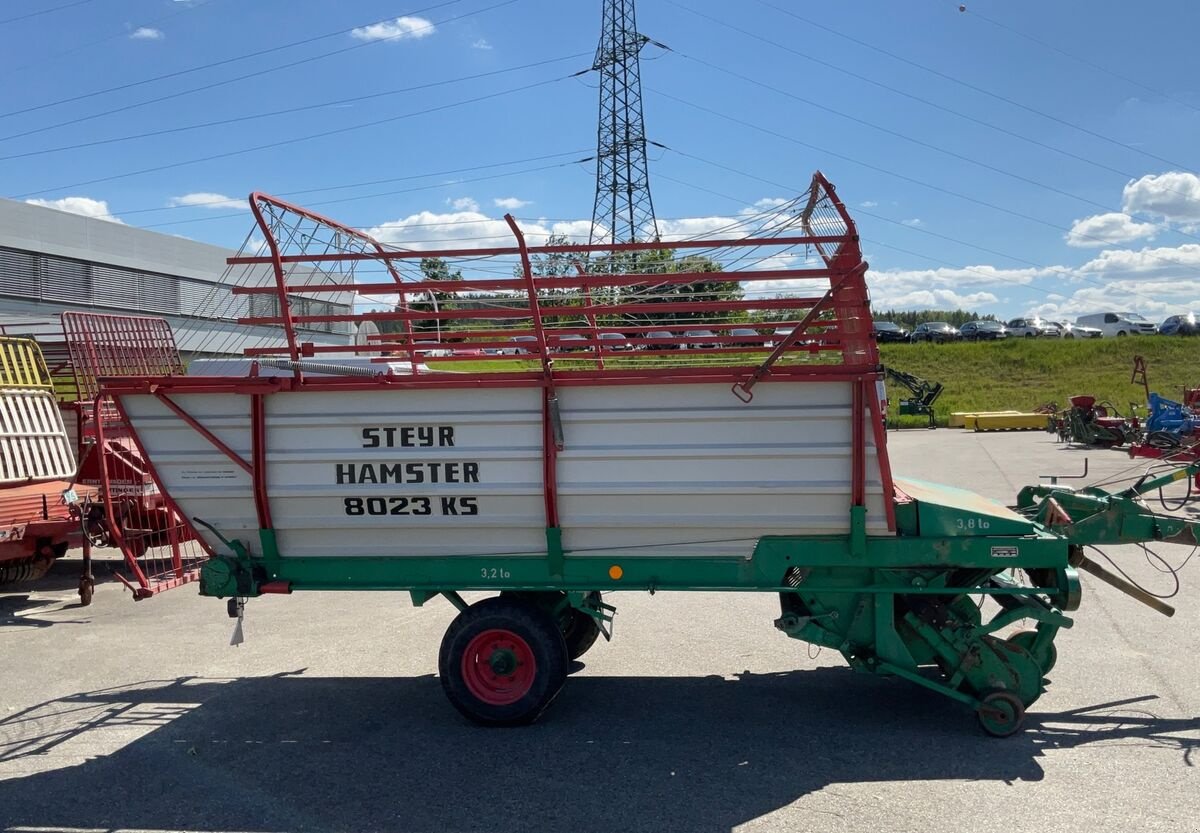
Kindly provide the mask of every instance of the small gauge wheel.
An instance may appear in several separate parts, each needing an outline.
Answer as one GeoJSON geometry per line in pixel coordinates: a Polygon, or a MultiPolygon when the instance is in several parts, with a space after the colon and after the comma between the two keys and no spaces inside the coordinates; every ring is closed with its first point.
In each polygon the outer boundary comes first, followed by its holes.
{"type": "Polygon", "coordinates": [[[89,606],[93,601],[95,582],[93,577],[84,575],[86,576],[81,576],[78,589],[78,593],[80,598],[80,605],[84,607],[89,606]]]}
{"type": "Polygon", "coordinates": [[[1006,737],[1015,733],[1020,727],[1024,719],[1025,709],[1019,697],[1010,691],[998,690],[989,693],[982,697],[977,712],[978,721],[985,732],[995,737],[1006,737]]]}

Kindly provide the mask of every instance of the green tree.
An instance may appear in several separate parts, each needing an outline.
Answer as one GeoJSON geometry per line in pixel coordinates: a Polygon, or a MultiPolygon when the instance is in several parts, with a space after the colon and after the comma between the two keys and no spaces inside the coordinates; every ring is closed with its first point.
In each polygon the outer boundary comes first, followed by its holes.
{"type": "Polygon", "coordinates": [[[945,322],[955,327],[959,327],[966,322],[976,320],[996,320],[992,314],[982,314],[973,311],[955,310],[890,310],[886,311],[872,310],[872,314],[875,319],[891,321],[911,329],[922,323],[933,322],[945,322]]]}

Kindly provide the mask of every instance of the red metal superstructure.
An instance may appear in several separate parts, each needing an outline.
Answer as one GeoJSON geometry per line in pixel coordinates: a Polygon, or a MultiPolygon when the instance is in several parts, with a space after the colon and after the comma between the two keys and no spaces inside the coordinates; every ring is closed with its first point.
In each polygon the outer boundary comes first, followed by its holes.
{"type": "Polygon", "coordinates": [[[100,378],[168,378],[182,375],[185,369],[172,332],[166,320],[154,317],[71,312],[62,314],[63,331],[78,399],[74,406],[79,415],[80,459],[79,483],[97,490],[97,498],[88,505],[88,525],[93,544],[120,548],[131,580],[117,573],[137,600],[193,580],[208,554],[157,486],[148,462],[120,412],[100,389],[100,378]]]}
{"type": "MultiPolygon", "coordinates": [[[[251,207],[267,248],[266,254],[230,258],[230,266],[270,271],[258,280],[241,280],[231,290],[270,312],[240,317],[244,325],[279,328],[279,344],[248,348],[245,354],[291,375],[226,378],[174,375],[104,380],[109,391],[147,390],[252,478],[260,529],[271,529],[264,456],[263,397],[279,391],[533,387],[542,389],[543,461],[547,527],[557,527],[555,458],[560,446],[556,390],[573,386],[725,383],[739,400],[750,402],[756,384],[822,381],[851,383],[853,412],[867,416],[853,421],[852,506],[864,505],[866,431],[871,430],[886,495],[893,492],[879,395],[879,357],[872,335],[865,271],[856,226],[828,180],[817,172],[808,192],[792,202],[737,219],[707,238],[609,245],[561,244],[533,246],[514,217],[505,217],[513,244],[417,251],[389,247],[367,234],[265,194],[251,194],[251,207]],[[248,460],[228,447],[176,400],[182,394],[220,391],[242,393],[248,398],[255,445],[248,460]],[[316,343],[305,330],[374,322],[383,332],[366,336],[377,374],[315,375],[312,371],[364,353],[364,345],[316,343]],[[386,308],[322,314],[302,310],[311,299],[352,293],[386,308]],[[463,267],[461,280],[427,280],[418,267],[431,259],[463,267]],[[356,273],[371,269],[387,278],[365,281],[356,273]]],[[[886,502],[888,527],[896,526],[891,500],[886,502]]]]}

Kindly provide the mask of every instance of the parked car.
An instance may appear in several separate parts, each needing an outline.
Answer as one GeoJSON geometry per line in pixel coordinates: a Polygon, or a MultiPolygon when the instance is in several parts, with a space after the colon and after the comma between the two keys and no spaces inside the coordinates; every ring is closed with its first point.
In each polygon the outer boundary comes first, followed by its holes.
{"type": "Polygon", "coordinates": [[[1001,322],[986,320],[977,320],[963,324],[960,330],[963,339],[968,341],[997,340],[1006,339],[1009,334],[1008,329],[1001,322]]]}
{"type": "Polygon", "coordinates": [[[910,337],[910,331],[903,327],[892,322],[888,321],[874,320],[872,328],[872,333],[878,343],[896,342],[907,342],[910,337]]]}
{"type": "Polygon", "coordinates": [[[912,342],[926,341],[938,344],[948,342],[961,340],[962,336],[959,330],[944,322],[927,322],[918,325],[909,336],[912,342]]]}
{"type": "Polygon", "coordinates": [[[1070,339],[1079,338],[1083,339],[1103,337],[1103,333],[1099,328],[1078,325],[1067,322],[1053,322],[1058,326],[1064,339],[1070,339]]]}
{"type": "Polygon", "coordinates": [[[794,324],[788,326],[776,327],[765,346],[773,348],[777,346],[793,332],[795,328],[794,324]]]}
{"type": "Polygon", "coordinates": [[[734,328],[729,331],[730,336],[736,338],[745,339],[739,343],[735,346],[746,347],[758,347],[763,346],[763,341],[761,335],[757,330],[750,328],[734,328]]]}
{"type": "Polygon", "coordinates": [[[1062,331],[1051,322],[1035,317],[1014,319],[1007,323],[1007,328],[1011,337],[1038,338],[1057,338],[1062,336],[1062,331]]]}
{"type": "Polygon", "coordinates": [[[602,346],[605,348],[616,351],[625,351],[634,349],[633,346],[624,334],[616,332],[601,332],[598,337],[602,346]]]}
{"type": "Polygon", "coordinates": [[[1078,317],[1075,324],[1099,328],[1105,337],[1124,337],[1129,335],[1146,334],[1155,334],[1157,327],[1138,313],[1112,311],[1078,317]]]}
{"type": "Polygon", "coordinates": [[[1158,330],[1159,335],[1200,335],[1200,324],[1195,313],[1186,313],[1188,314],[1170,316],[1159,325],[1158,330]]]}
{"type": "Polygon", "coordinates": [[[500,355],[522,355],[531,353],[531,347],[536,347],[537,337],[530,335],[511,337],[509,340],[511,346],[500,348],[500,355]]]}
{"type": "Polygon", "coordinates": [[[650,331],[643,337],[647,342],[641,349],[652,350],[677,349],[680,345],[679,336],[669,331],[650,331]]]}
{"type": "Polygon", "coordinates": [[[715,333],[710,330],[689,330],[684,332],[684,338],[685,346],[690,349],[706,349],[719,347],[719,344],[715,340],[717,337],[715,333]]]}
{"type": "Polygon", "coordinates": [[[559,351],[564,352],[583,350],[589,349],[588,338],[579,334],[568,334],[560,336],[549,335],[549,339],[553,347],[559,351]]]}

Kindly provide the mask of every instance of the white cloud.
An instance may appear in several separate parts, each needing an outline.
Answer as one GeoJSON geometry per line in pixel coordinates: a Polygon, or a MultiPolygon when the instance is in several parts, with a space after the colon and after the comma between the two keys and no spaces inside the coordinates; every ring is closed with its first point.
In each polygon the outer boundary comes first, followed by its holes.
{"type": "Polygon", "coordinates": [[[1074,247],[1096,247],[1113,244],[1125,243],[1145,237],[1152,237],[1157,230],[1155,224],[1138,222],[1125,213],[1112,212],[1075,220],[1070,230],[1064,237],[1068,245],[1074,247]]]}
{"type": "Polygon", "coordinates": [[[447,197],[446,204],[452,207],[455,211],[464,212],[479,212],[479,206],[477,201],[470,197],[463,197],[452,199],[447,197]]]}
{"type": "Polygon", "coordinates": [[[872,293],[873,304],[878,308],[899,309],[953,309],[976,310],[999,301],[998,297],[990,292],[982,291],[963,295],[947,288],[935,290],[915,290],[904,294],[891,296],[872,293]]]}
{"type": "Polygon", "coordinates": [[[918,227],[922,226],[922,220],[918,218],[912,218],[900,221],[903,225],[911,227],[918,227]]]}
{"type": "Polygon", "coordinates": [[[531,204],[531,202],[514,197],[506,197],[504,198],[494,198],[493,202],[496,207],[508,210],[516,210],[531,204]]]}
{"type": "Polygon", "coordinates": [[[107,202],[84,197],[68,197],[54,200],[36,199],[29,199],[24,202],[29,204],[58,210],[97,219],[123,224],[122,220],[110,214],[107,202]]]}
{"type": "MultiPolygon", "coordinates": [[[[783,198],[763,198],[756,201],[753,205],[754,208],[763,211],[778,208],[791,201],[783,198]]],[[[744,209],[742,213],[750,213],[748,209],[744,209]]]]}
{"type": "Polygon", "coordinates": [[[479,38],[470,45],[474,49],[489,51],[494,48],[486,38],[479,38]]]}
{"type": "Polygon", "coordinates": [[[206,192],[194,192],[176,197],[171,197],[168,202],[168,206],[175,207],[185,206],[229,210],[248,210],[248,206],[245,200],[231,198],[218,193],[206,192]]]}
{"type": "Polygon", "coordinates": [[[1079,272],[1089,276],[1112,280],[1128,277],[1176,277],[1181,273],[1195,272],[1200,269],[1200,244],[1193,243],[1172,247],[1143,248],[1139,250],[1122,249],[1118,250],[1107,250],[1078,268],[1079,272]]]}
{"type": "Polygon", "coordinates": [[[1143,212],[1164,218],[1168,222],[1181,226],[1190,231],[1200,227],[1200,178],[1196,174],[1181,172],[1168,172],[1158,175],[1148,175],[1127,184],[1123,191],[1123,208],[1127,213],[1143,212]]]}
{"type": "Polygon", "coordinates": [[[659,220],[658,225],[661,239],[665,241],[676,241],[691,237],[701,237],[725,228],[738,236],[745,236],[745,230],[739,227],[736,231],[730,227],[739,222],[734,218],[726,216],[711,216],[707,217],[684,218],[659,220]]]}
{"type": "Polygon", "coordinates": [[[391,20],[353,29],[350,33],[354,38],[365,41],[419,39],[427,37],[435,33],[436,28],[432,22],[424,18],[413,16],[402,16],[391,20]]]}
{"type": "Polygon", "coordinates": [[[1048,300],[1030,311],[1052,319],[1074,319],[1078,316],[1107,310],[1130,311],[1137,312],[1152,320],[1158,320],[1166,316],[1200,308],[1200,280],[1186,280],[1155,282],[1130,280],[1112,282],[1099,286],[1087,286],[1076,291],[1068,298],[1058,302],[1048,300]]]}
{"type": "Polygon", "coordinates": [[[868,209],[878,207],[879,203],[875,201],[867,200],[869,201],[864,201],[859,204],[861,208],[868,209]]]}
{"type": "MultiPolygon", "coordinates": [[[[424,211],[366,229],[367,233],[384,243],[423,249],[430,249],[446,245],[467,248],[482,248],[514,245],[515,239],[506,222],[501,218],[493,218],[479,211],[477,206],[447,213],[424,211]]],[[[542,245],[550,235],[565,235],[573,242],[588,242],[592,223],[588,220],[522,223],[520,227],[530,245],[542,245]]]]}
{"type": "Polygon", "coordinates": [[[129,38],[135,40],[162,40],[165,36],[161,30],[150,27],[139,27],[130,33],[129,38]]]}

